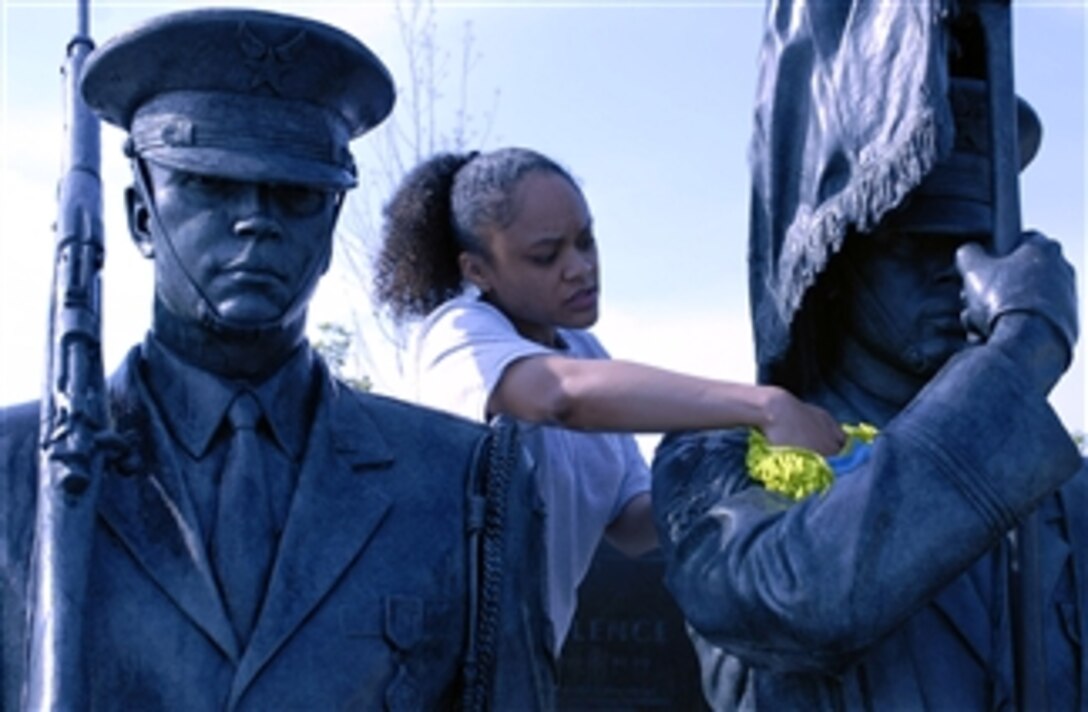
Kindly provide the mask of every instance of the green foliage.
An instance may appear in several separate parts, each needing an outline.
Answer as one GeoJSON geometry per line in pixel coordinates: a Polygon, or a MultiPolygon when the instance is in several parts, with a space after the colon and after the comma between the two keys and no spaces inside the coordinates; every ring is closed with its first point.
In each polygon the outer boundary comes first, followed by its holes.
{"type": "Polygon", "coordinates": [[[353,336],[352,331],[341,324],[330,322],[323,322],[317,325],[318,335],[312,346],[320,353],[336,377],[359,390],[370,391],[372,384],[370,378],[364,375],[360,377],[353,376],[347,373],[348,357],[351,351],[353,336]]]}

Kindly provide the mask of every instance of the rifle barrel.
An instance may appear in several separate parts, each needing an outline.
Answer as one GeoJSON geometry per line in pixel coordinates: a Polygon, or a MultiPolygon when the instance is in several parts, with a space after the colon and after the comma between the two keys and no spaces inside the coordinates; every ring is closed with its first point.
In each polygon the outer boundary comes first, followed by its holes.
{"type": "Polygon", "coordinates": [[[46,367],[40,418],[37,503],[30,586],[29,655],[23,702],[25,710],[73,710],[87,708],[83,659],[83,613],[92,549],[96,502],[104,458],[101,436],[108,430],[108,410],[101,350],[101,324],[100,273],[104,258],[100,165],[100,132],[98,120],[83,101],[78,88],[84,62],[94,46],[89,36],[88,0],[79,3],[78,32],[68,44],[63,70],[65,95],[65,142],[54,235],[56,247],[47,340],[46,367]]]}

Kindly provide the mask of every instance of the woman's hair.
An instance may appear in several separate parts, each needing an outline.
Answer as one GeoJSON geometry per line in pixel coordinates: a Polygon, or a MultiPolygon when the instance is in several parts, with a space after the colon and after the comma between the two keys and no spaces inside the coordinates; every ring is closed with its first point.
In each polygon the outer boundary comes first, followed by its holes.
{"type": "Polygon", "coordinates": [[[408,317],[425,315],[447,300],[461,293],[463,285],[458,254],[468,252],[490,258],[483,236],[489,229],[506,227],[514,218],[511,195],[518,181],[530,172],[543,171],[558,174],[578,188],[568,171],[544,155],[525,148],[504,148],[489,153],[439,154],[423,162],[409,172],[384,208],[382,244],[375,264],[375,296],[398,322],[408,317]]]}

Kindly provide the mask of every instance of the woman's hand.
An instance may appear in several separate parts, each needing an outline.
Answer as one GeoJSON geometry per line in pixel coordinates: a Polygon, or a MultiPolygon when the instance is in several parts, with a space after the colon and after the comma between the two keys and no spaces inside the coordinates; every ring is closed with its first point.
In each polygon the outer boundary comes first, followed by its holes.
{"type": "Polygon", "coordinates": [[[766,423],[760,429],[772,445],[786,445],[810,449],[825,455],[832,455],[838,453],[844,445],[846,436],[838,422],[824,409],[803,402],[782,388],[771,386],[767,388],[767,400],[764,407],[767,417],[766,423]]]}

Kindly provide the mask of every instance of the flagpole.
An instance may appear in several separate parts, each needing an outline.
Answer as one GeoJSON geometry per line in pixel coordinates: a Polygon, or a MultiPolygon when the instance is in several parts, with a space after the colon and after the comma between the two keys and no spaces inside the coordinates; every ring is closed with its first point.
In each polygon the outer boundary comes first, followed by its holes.
{"type": "MultiPolygon", "coordinates": [[[[1000,256],[1012,252],[1020,242],[1021,226],[1019,183],[1019,147],[1013,67],[1011,0],[978,0],[976,10],[983,31],[986,48],[986,64],[990,125],[991,188],[994,206],[993,252],[1000,256]]],[[[1047,710],[1046,669],[1046,647],[1043,638],[1043,606],[1041,585],[1039,515],[1034,510],[1024,518],[1014,534],[1016,539],[1012,618],[1015,646],[1016,690],[1018,710],[1047,710]]]]}

